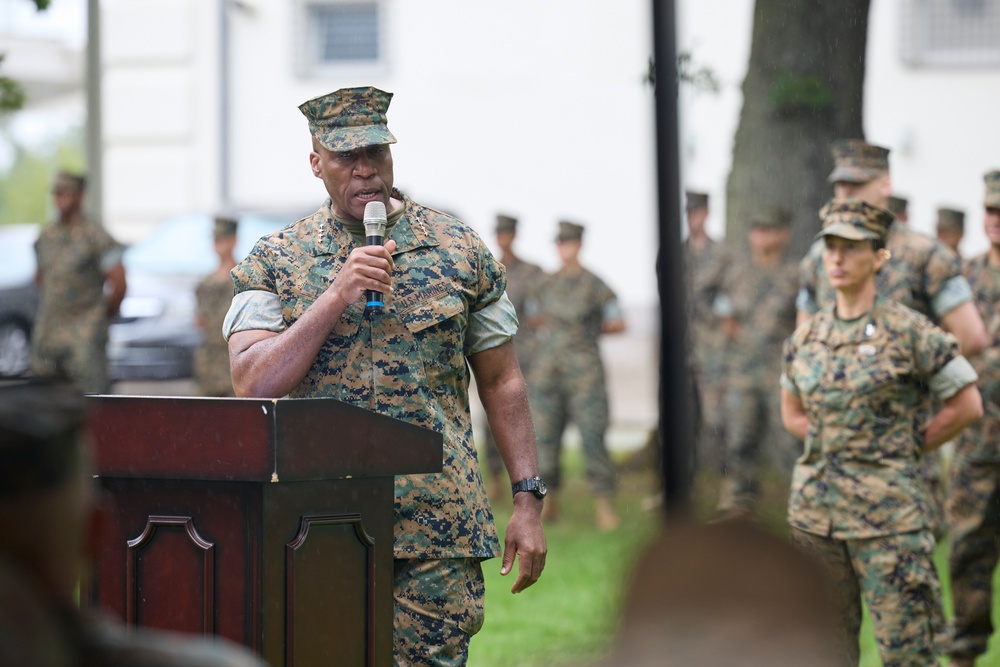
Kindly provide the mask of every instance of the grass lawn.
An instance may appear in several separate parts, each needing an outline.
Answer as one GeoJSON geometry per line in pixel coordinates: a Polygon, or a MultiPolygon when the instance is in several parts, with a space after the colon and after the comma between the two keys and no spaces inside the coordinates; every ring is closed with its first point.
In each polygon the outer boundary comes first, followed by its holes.
{"type": "MultiPolygon", "coordinates": [[[[599,659],[612,640],[616,631],[619,602],[627,583],[631,565],[645,544],[654,536],[659,523],[659,514],[641,510],[641,500],[654,490],[655,479],[650,472],[621,474],[616,505],[622,519],[621,527],[612,532],[601,532],[593,526],[592,501],[582,476],[582,464],[578,452],[570,451],[565,458],[567,474],[559,495],[560,521],[546,528],[548,550],[545,571],[537,584],[518,595],[510,594],[514,573],[500,577],[500,558],[484,562],[487,591],[485,625],[471,642],[469,667],[509,667],[514,664],[525,667],[576,665],[599,659]]],[[[510,498],[492,499],[499,530],[504,530],[511,511],[510,498]]]]}
{"type": "MultiPolygon", "coordinates": [[[[593,527],[591,499],[582,476],[582,463],[578,452],[567,452],[565,481],[560,496],[561,521],[545,528],[549,548],[545,573],[535,586],[516,596],[509,593],[514,578],[499,576],[500,559],[484,562],[487,587],[485,627],[472,641],[469,667],[509,667],[512,663],[525,667],[580,665],[601,661],[617,631],[618,609],[629,578],[631,565],[658,530],[660,515],[642,510],[641,501],[654,490],[655,479],[651,471],[622,473],[616,505],[622,517],[622,526],[613,532],[602,532],[593,527]]],[[[716,498],[718,478],[705,474],[696,481],[694,501],[699,516],[709,517],[716,498]]],[[[779,531],[785,531],[783,501],[780,491],[765,492],[761,513],[764,521],[779,531]]],[[[867,613],[860,638],[862,652],[860,667],[881,666],[867,613]]],[[[946,617],[951,615],[950,587],[947,576],[947,543],[940,544],[935,557],[941,577],[946,617]]],[[[994,635],[987,654],[980,658],[976,667],[1000,667],[1000,641],[994,635]]],[[[494,511],[501,531],[509,517],[511,506],[509,498],[494,499],[494,511]]],[[[1000,618],[1000,596],[994,596],[994,619],[1000,618]]],[[[994,588],[1000,591],[1000,576],[995,576],[994,588]]]]}

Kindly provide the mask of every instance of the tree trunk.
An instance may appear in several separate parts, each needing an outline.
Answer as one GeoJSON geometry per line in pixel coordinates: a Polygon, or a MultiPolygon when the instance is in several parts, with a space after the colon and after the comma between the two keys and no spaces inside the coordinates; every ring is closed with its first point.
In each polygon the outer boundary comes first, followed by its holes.
{"type": "Polygon", "coordinates": [[[833,193],[826,179],[832,168],[829,146],[836,138],[863,138],[862,107],[869,0],[756,0],[749,67],[743,86],[744,102],[734,143],[732,169],[727,184],[727,238],[738,247],[744,246],[750,216],[758,207],[774,203],[787,207],[793,217],[793,236],[789,252],[795,258],[805,253],[820,225],[816,212],[833,193]]]}

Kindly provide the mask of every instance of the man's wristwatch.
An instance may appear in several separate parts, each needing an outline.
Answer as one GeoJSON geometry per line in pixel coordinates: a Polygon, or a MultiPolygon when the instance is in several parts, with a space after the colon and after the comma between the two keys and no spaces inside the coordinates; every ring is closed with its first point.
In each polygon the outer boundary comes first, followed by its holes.
{"type": "Polygon", "coordinates": [[[547,491],[547,487],[544,481],[540,477],[536,476],[535,477],[523,479],[512,485],[512,496],[516,496],[518,492],[532,492],[537,498],[542,499],[546,496],[547,491]]]}

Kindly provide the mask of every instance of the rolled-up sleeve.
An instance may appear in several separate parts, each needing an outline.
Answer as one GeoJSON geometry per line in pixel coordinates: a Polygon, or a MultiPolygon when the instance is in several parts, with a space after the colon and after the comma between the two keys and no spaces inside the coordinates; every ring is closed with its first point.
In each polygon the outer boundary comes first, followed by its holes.
{"type": "Polygon", "coordinates": [[[465,354],[470,355],[498,346],[510,340],[516,334],[519,324],[514,307],[505,292],[500,298],[477,311],[471,313],[468,328],[466,333],[465,354]]]}
{"type": "Polygon", "coordinates": [[[259,290],[251,290],[235,294],[223,324],[222,334],[227,341],[233,333],[250,330],[262,330],[280,333],[288,328],[282,315],[279,297],[275,293],[259,290]]]}
{"type": "Polygon", "coordinates": [[[940,400],[947,400],[956,394],[965,387],[978,381],[978,375],[969,361],[963,356],[957,356],[948,362],[939,372],[932,376],[929,382],[929,388],[933,395],[940,400]]]}

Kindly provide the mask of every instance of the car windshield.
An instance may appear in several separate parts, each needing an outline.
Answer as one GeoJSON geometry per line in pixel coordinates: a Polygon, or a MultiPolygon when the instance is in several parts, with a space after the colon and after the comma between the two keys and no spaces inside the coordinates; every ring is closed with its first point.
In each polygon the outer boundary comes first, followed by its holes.
{"type": "MultiPolygon", "coordinates": [[[[186,214],[172,217],[157,227],[152,234],[131,246],[125,251],[123,261],[127,271],[142,271],[151,273],[201,275],[211,273],[219,263],[213,248],[213,217],[202,214],[186,214]]],[[[238,228],[237,243],[234,254],[238,261],[247,256],[259,237],[280,229],[297,218],[290,216],[248,214],[240,217],[238,228]]]]}
{"type": "Polygon", "coordinates": [[[33,245],[38,235],[39,226],[31,224],[19,224],[0,227],[0,288],[5,288],[21,286],[29,283],[33,280],[36,269],[36,260],[33,245]]]}

